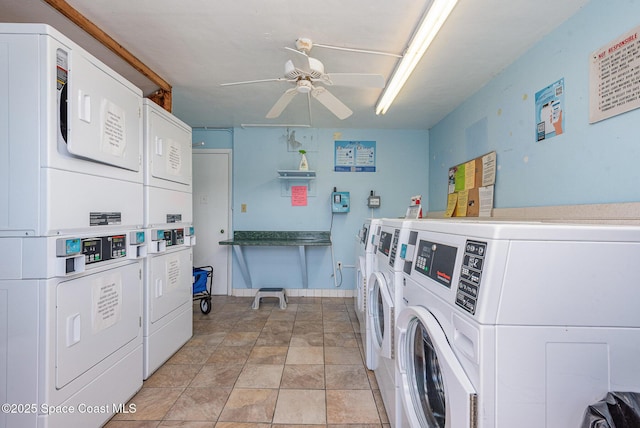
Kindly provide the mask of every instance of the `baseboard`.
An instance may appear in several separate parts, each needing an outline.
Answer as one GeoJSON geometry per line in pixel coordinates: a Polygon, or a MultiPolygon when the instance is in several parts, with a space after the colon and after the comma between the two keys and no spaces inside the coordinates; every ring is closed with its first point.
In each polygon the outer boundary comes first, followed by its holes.
{"type": "MultiPolygon", "coordinates": [[[[354,296],[354,290],[330,289],[285,289],[287,296],[294,297],[326,297],[349,298],[354,296]]],[[[253,289],[246,289],[232,288],[232,295],[240,297],[254,297],[258,290],[257,288],[253,289]]]]}

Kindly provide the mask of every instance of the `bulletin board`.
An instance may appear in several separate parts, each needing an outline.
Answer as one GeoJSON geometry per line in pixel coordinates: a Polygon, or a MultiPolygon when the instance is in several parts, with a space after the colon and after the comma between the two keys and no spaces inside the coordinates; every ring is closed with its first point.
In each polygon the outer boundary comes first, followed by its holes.
{"type": "Polygon", "coordinates": [[[493,206],[497,153],[494,151],[461,164],[449,168],[448,175],[448,195],[446,217],[491,217],[493,206]]]}

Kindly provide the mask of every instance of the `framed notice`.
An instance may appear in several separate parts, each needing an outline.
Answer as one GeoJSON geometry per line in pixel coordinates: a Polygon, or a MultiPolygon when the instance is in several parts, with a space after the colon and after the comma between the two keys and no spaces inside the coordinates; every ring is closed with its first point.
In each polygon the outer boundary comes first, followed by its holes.
{"type": "Polygon", "coordinates": [[[640,41],[638,37],[640,26],[630,31],[592,53],[590,58],[589,101],[589,120],[591,124],[640,107],[640,41]]]}
{"type": "Polygon", "coordinates": [[[376,141],[335,141],[334,162],[334,171],[339,172],[376,172],[376,141]]]}

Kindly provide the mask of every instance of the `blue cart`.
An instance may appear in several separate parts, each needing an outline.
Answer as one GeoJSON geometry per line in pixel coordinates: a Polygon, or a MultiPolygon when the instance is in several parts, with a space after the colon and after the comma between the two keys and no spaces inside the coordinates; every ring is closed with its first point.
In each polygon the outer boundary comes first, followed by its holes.
{"type": "Polygon", "coordinates": [[[211,293],[213,270],[212,266],[193,267],[193,301],[200,300],[200,309],[203,314],[208,314],[211,310],[211,301],[212,297],[211,293]]]}

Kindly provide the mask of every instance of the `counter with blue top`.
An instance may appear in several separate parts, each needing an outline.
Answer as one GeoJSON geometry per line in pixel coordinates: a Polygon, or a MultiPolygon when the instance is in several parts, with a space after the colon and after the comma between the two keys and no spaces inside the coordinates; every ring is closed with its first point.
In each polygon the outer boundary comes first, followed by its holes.
{"type": "Polygon", "coordinates": [[[221,245],[231,245],[238,260],[240,270],[247,285],[251,288],[253,287],[251,278],[248,267],[246,263],[243,248],[251,246],[298,246],[302,273],[303,288],[308,288],[308,283],[305,248],[309,246],[332,246],[330,232],[326,231],[235,231],[232,239],[218,242],[221,245]]]}

